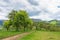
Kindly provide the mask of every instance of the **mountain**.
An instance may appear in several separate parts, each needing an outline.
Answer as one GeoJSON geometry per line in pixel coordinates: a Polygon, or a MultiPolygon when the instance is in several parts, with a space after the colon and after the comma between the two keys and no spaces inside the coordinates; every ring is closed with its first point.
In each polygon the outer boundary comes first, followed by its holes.
{"type": "Polygon", "coordinates": [[[0,20],[0,25],[3,25],[4,20],[0,20]]]}
{"type": "Polygon", "coordinates": [[[35,22],[40,22],[42,20],[38,19],[31,19],[35,22]]]}
{"type": "Polygon", "coordinates": [[[59,27],[60,25],[60,20],[52,20],[48,22],[50,23],[57,24],[59,27]]]}

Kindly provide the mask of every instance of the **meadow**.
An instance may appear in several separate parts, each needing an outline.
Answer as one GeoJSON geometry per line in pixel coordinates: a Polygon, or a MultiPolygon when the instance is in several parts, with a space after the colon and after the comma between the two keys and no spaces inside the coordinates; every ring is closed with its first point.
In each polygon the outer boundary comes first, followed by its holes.
{"type": "MultiPolygon", "coordinates": [[[[56,19],[48,21],[44,21],[39,19],[39,21],[35,20],[37,21],[34,21],[35,19],[34,20],[29,18],[28,12],[23,10],[17,10],[19,11],[15,10],[12,10],[8,15],[8,19],[10,20],[4,20],[3,24],[2,28],[3,27],[2,29],[0,28],[2,30],[3,30],[5,31],[0,31],[0,39],[4,39],[12,36],[12,37],[18,34],[22,33],[23,34],[21,31],[26,32],[29,34],[27,36],[21,35],[23,36],[22,39],[20,35],[20,37],[18,36],[19,39],[16,38],[15,40],[17,39],[18,40],[60,40],[60,20],[54,20],[56,19]],[[30,35],[29,32],[32,31],[33,31],[35,32],[32,32],[30,35]],[[39,30],[41,31],[36,31],[34,30],[39,30]]],[[[14,39],[13,37],[12,40],[14,39]]],[[[10,37],[10,39],[11,39],[11,38],[10,37]]],[[[8,40],[9,40],[9,39],[8,38],[8,40]]]]}
{"type": "Polygon", "coordinates": [[[12,36],[16,35],[21,33],[22,32],[10,31],[0,31],[0,39],[6,38],[12,36]]]}
{"type": "Polygon", "coordinates": [[[43,31],[36,31],[34,32],[33,32],[30,34],[26,36],[21,39],[17,39],[20,40],[60,40],[60,32],[55,32],[43,31]]]}

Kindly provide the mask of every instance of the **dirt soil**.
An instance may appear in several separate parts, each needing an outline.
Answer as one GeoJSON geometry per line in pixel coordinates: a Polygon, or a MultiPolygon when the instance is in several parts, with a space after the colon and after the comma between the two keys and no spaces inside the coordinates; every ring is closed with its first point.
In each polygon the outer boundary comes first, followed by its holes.
{"type": "Polygon", "coordinates": [[[21,38],[29,34],[29,33],[26,32],[26,33],[19,34],[14,36],[2,39],[3,40],[18,40],[16,39],[21,38]]]}

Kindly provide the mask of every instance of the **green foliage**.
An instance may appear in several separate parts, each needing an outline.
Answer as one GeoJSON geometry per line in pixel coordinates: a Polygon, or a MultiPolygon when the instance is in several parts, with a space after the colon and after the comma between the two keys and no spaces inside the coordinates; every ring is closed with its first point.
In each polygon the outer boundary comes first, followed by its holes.
{"type": "Polygon", "coordinates": [[[57,24],[57,20],[51,20],[50,22],[46,21],[44,21],[34,22],[34,20],[32,21],[29,17],[27,12],[23,10],[19,10],[19,11],[12,10],[9,14],[9,16],[8,14],[9,20],[5,21],[4,24],[5,28],[8,30],[11,28],[16,30],[17,31],[24,30],[24,31],[28,30],[32,30],[32,29],[36,28],[36,30],[41,30],[54,31],[60,31],[60,28],[57,24]]]}
{"type": "Polygon", "coordinates": [[[7,21],[5,21],[3,25],[5,29],[6,27],[7,30],[8,31],[11,25],[11,21],[9,20],[7,21]]]}
{"type": "Polygon", "coordinates": [[[47,21],[46,21],[34,22],[34,26],[36,27],[36,30],[40,30],[49,31],[60,31],[60,26],[57,25],[57,21],[55,20],[49,22],[47,21]]]}
{"type": "Polygon", "coordinates": [[[4,22],[4,25],[6,28],[8,30],[10,26],[11,27],[11,26],[13,27],[16,28],[16,31],[19,31],[22,28],[25,31],[26,28],[28,29],[28,28],[32,28],[30,26],[33,24],[32,20],[29,17],[27,12],[23,10],[15,11],[14,9],[12,12],[10,12],[8,16],[9,16],[9,20],[5,22],[4,22]],[[11,20],[9,21],[9,20],[11,20]],[[11,24],[11,25],[10,24],[11,24]]]}

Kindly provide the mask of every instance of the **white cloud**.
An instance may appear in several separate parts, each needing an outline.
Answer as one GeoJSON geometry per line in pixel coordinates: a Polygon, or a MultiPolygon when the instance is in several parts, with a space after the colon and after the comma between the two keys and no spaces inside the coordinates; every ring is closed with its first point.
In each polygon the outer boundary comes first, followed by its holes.
{"type": "Polygon", "coordinates": [[[41,13],[35,16],[31,16],[30,18],[37,19],[48,20],[52,20],[54,18],[51,18],[51,14],[46,13],[42,11],[41,13]]]}
{"type": "Polygon", "coordinates": [[[0,16],[0,20],[8,20],[8,18],[3,16],[0,16]]]}
{"type": "Polygon", "coordinates": [[[43,11],[45,10],[46,11],[45,9],[47,9],[47,13],[46,12],[42,13],[42,12],[38,14],[40,15],[31,16],[30,18],[40,19],[44,20],[48,20],[57,19],[58,18],[59,20],[60,18],[59,19],[58,16],[59,15],[60,15],[60,13],[56,13],[57,12],[60,10],[60,8],[56,7],[60,5],[60,1],[59,3],[60,0],[40,0],[38,1],[40,5],[39,6],[38,8],[43,10],[40,10],[43,11]],[[59,14],[58,15],[57,15],[55,14],[59,14]],[[56,16],[57,16],[57,18],[55,17],[56,16]]]}
{"type": "Polygon", "coordinates": [[[4,6],[8,4],[2,0],[0,0],[0,5],[4,5],[4,6]]]}
{"type": "MultiPolygon", "coordinates": [[[[3,0],[0,0],[0,8],[2,11],[0,11],[0,19],[6,19],[6,17],[5,16],[8,14],[9,11],[11,11],[12,9],[20,10],[21,8],[22,10],[26,10],[26,11],[31,12],[33,11],[33,12],[36,12],[36,11],[39,12],[39,15],[35,15],[35,16],[30,16],[31,18],[42,19],[42,20],[50,20],[55,18],[56,14],[59,14],[60,15],[59,13],[57,13],[60,10],[60,8],[57,7],[57,6],[60,6],[60,0],[34,0],[34,1],[31,1],[35,3],[36,2],[39,5],[31,4],[30,2],[28,2],[28,0],[6,0],[10,2],[7,2],[3,0]],[[40,12],[39,11],[40,11],[40,12]],[[3,16],[2,16],[3,15],[3,16]],[[54,16],[55,15],[55,16],[54,16]]],[[[30,13],[31,15],[32,13],[30,13]]],[[[58,19],[59,19],[59,18],[58,19]]]]}

